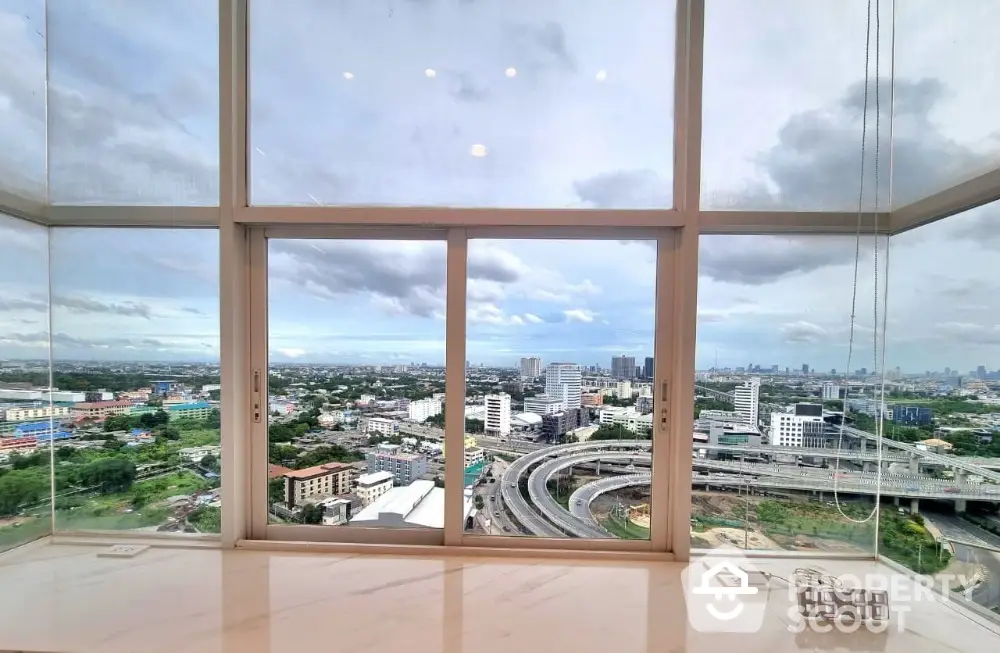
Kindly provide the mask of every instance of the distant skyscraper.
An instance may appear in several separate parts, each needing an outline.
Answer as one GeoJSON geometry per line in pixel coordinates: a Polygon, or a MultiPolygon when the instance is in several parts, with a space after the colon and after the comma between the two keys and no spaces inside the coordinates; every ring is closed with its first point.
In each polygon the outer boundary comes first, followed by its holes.
{"type": "Polygon", "coordinates": [[[985,366],[981,365],[977,367],[976,374],[977,378],[982,379],[986,378],[987,375],[985,366]]]}
{"type": "Polygon", "coordinates": [[[760,377],[753,377],[741,386],[737,386],[734,391],[735,412],[739,414],[742,421],[755,427],[757,426],[759,414],[759,401],[760,381],[760,377]]]}
{"type": "Polygon", "coordinates": [[[949,367],[945,367],[944,370],[944,376],[951,376],[951,368],[949,367]]]}
{"type": "Polygon", "coordinates": [[[566,410],[581,408],[581,372],[578,365],[570,363],[551,363],[546,369],[546,377],[545,394],[552,398],[559,399],[566,410]]]}
{"type": "Polygon", "coordinates": [[[520,375],[524,378],[535,378],[541,375],[541,359],[537,357],[524,357],[520,359],[520,375]]]}
{"type": "Polygon", "coordinates": [[[631,379],[635,377],[635,358],[622,355],[623,356],[613,357],[611,363],[611,374],[614,379],[631,379]]]}
{"type": "Polygon", "coordinates": [[[654,357],[646,357],[644,362],[643,373],[643,377],[647,379],[652,379],[654,374],[654,357]]]}
{"type": "Polygon", "coordinates": [[[809,365],[807,364],[803,364],[801,369],[803,374],[808,374],[810,369],[809,365]]]}

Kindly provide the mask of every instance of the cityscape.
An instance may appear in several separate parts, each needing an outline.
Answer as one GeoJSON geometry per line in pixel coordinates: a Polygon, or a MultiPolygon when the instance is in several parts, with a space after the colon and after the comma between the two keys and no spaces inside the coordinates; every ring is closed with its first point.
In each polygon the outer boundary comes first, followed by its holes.
{"type": "MultiPolygon", "coordinates": [[[[860,367],[849,375],[799,368],[751,365],[698,371],[692,428],[692,545],[698,549],[729,545],[753,549],[860,553],[873,550],[875,529],[868,517],[880,495],[881,554],[927,574],[943,570],[956,555],[995,571],[1000,550],[1000,438],[1000,373],[982,365],[971,371],[887,372],[886,395],[878,400],[879,377],[860,367]],[[884,423],[882,451],[877,446],[879,418],[884,423]]],[[[9,543],[48,525],[50,456],[53,464],[56,530],[139,530],[185,533],[218,533],[220,522],[219,376],[215,364],[57,363],[50,390],[45,362],[5,360],[0,367],[0,542],[9,543]]],[[[604,366],[523,357],[507,368],[468,362],[463,452],[465,529],[472,535],[645,539],[649,538],[654,358],[617,355],[604,366]]],[[[269,379],[269,513],[271,522],[335,526],[443,528],[444,515],[444,434],[445,380],[443,368],[422,363],[360,365],[273,364],[269,379]]],[[[977,599],[990,608],[998,607],[995,591],[986,588],[977,599]]]]}

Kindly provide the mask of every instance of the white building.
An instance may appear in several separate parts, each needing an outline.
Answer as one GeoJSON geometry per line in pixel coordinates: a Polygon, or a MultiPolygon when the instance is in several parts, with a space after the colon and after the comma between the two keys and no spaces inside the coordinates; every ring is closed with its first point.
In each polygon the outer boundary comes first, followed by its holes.
{"type": "Polygon", "coordinates": [[[373,403],[376,399],[375,395],[367,394],[361,394],[357,402],[359,404],[366,404],[373,403]]]}
{"type": "MultiPolygon", "coordinates": [[[[432,480],[415,480],[409,485],[393,488],[352,517],[349,525],[380,527],[409,527],[444,528],[444,489],[435,487],[432,480]]],[[[473,506],[471,495],[464,498],[463,521],[471,513],[473,506]]]]}
{"type": "Polygon", "coordinates": [[[829,383],[825,383],[822,388],[822,397],[823,401],[838,400],[842,398],[842,388],[838,385],[829,383]]]}
{"type": "Polygon", "coordinates": [[[467,468],[484,462],[485,458],[484,449],[477,447],[471,447],[473,448],[466,447],[464,450],[464,466],[467,468]]]}
{"type": "Polygon", "coordinates": [[[760,381],[760,377],[754,377],[740,386],[736,387],[734,392],[735,400],[735,410],[740,416],[742,422],[756,426],[759,421],[759,403],[760,381]]]}
{"type": "Polygon", "coordinates": [[[798,404],[794,413],[771,413],[770,440],[771,445],[790,447],[819,446],[824,429],[821,406],[806,404],[798,404]],[[807,406],[809,410],[802,408],[807,406]]]}
{"type": "Polygon", "coordinates": [[[54,406],[42,405],[34,407],[13,407],[4,409],[0,408],[0,418],[9,421],[23,421],[36,419],[69,417],[69,408],[64,406],[54,406]]]}
{"type": "Polygon", "coordinates": [[[522,378],[535,378],[541,375],[541,359],[537,357],[525,357],[520,359],[520,374],[522,378]]]}
{"type": "Polygon", "coordinates": [[[398,425],[396,421],[388,418],[370,417],[365,420],[363,432],[368,433],[376,433],[389,436],[394,435],[398,433],[398,425]]]}
{"type": "Polygon", "coordinates": [[[632,433],[638,433],[642,431],[652,430],[652,414],[643,415],[638,412],[632,407],[604,407],[599,412],[599,423],[603,426],[615,426],[620,425],[626,430],[632,433]]]}
{"type": "Polygon", "coordinates": [[[615,391],[616,397],[630,399],[633,395],[633,387],[631,381],[621,381],[617,383],[615,391]]]}
{"type": "Polygon", "coordinates": [[[388,491],[392,489],[393,485],[393,473],[386,471],[376,472],[359,475],[356,493],[362,502],[362,506],[368,506],[388,491]]]}
{"type": "Polygon", "coordinates": [[[215,445],[206,445],[202,446],[183,448],[177,451],[178,456],[185,461],[196,463],[200,462],[205,456],[210,455],[214,456],[218,458],[221,454],[221,446],[215,445]]]}
{"type": "Polygon", "coordinates": [[[545,394],[562,402],[562,408],[566,410],[577,409],[581,407],[581,371],[578,365],[570,363],[551,363],[546,369],[546,379],[545,394]]]}
{"type": "Polygon", "coordinates": [[[485,417],[484,431],[486,435],[493,435],[503,437],[509,436],[511,428],[510,414],[511,402],[510,394],[505,393],[485,395],[484,401],[485,417]]]}
{"type": "Polygon", "coordinates": [[[563,410],[563,404],[562,400],[543,394],[524,398],[524,412],[539,415],[554,414],[563,410]]]}
{"type": "Polygon", "coordinates": [[[442,401],[431,398],[427,398],[411,402],[408,407],[408,416],[411,421],[418,422],[424,422],[429,418],[441,414],[442,410],[442,401]]]}

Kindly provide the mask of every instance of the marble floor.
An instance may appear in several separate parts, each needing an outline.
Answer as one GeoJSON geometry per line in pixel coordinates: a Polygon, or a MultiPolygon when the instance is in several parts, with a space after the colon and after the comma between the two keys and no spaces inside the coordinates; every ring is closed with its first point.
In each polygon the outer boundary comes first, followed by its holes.
{"type": "MultiPolygon", "coordinates": [[[[389,556],[195,549],[153,548],[130,560],[96,556],[103,547],[46,544],[0,556],[0,649],[32,651],[269,652],[320,651],[446,653],[587,652],[642,653],[703,652],[775,653],[804,650],[994,653],[1000,649],[1000,626],[948,602],[926,598],[909,602],[905,614],[895,614],[885,632],[793,632],[788,589],[775,577],[763,599],[759,630],[752,633],[701,633],[690,627],[681,579],[682,564],[642,562],[617,563],[503,558],[389,556]]],[[[829,574],[893,573],[874,562],[809,561],[829,574]]],[[[802,561],[757,561],[759,567],[787,578],[802,561]]],[[[895,608],[903,599],[893,595],[895,608]]]]}

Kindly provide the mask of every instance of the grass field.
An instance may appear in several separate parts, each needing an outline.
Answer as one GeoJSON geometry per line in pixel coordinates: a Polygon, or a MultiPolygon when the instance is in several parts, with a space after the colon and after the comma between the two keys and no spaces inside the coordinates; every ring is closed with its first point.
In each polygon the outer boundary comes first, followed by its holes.
{"type": "Polygon", "coordinates": [[[602,520],[601,526],[611,534],[620,539],[648,540],[650,536],[649,529],[637,525],[631,522],[615,517],[609,515],[606,519],[602,520]]]}

